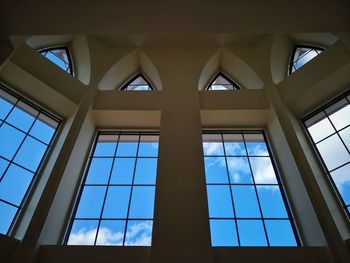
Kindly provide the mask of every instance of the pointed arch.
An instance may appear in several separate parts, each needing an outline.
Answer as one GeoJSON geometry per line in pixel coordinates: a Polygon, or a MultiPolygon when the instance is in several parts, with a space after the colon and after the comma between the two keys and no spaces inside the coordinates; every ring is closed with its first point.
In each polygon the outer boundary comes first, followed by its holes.
{"type": "Polygon", "coordinates": [[[213,79],[218,72],[225,72],[227,76],[232,76],[235,81],[241,89],[247,88],[248,89],[263,89],[264,84],[260,78],[254,70],[242,59],[225,48],[221,48],[214,53],[210,58],[204,67],[200,75],[198,83],[198,90],[205,90],[208,86],[207,84],[213,79]]]}
{"type": "Polygon", "coordinates": [[[150,82],[143,74],[139,73],[134,76],[121,87],[120,90],[135,91],[150,91],[154,90],[154,89],[153,85],[150,82]]]}
{"type": "Polygon", "coordinates": [[[291,55],[288,71],[288,75],[293,73],[315,57],[317,56],[324,51],[324,48],[310,45],[295,45],[291,55]]]}
{"type": "Polygon", "coordinates": [[[70,52],[67,46],[61,46],[57,47],[51,47],[38,50],[38,52],[55,64],[62,69],[68,73],[74,76],[74,73],[72,60],[70,52]]]}
{"type": "Polygon", "coordinates": [[[101,80],[98,85],[99,89],[104,90],[113,90],[122,88],[131,80],[140,73],[149,84],[153,90],[162,90],[162,84],[159,75],[158,71],[149,57],[145,53],[138,49],[132,51],[128,54],[113,64],[105,74],[101,80]]]}
{"type": "Polygon", "coordinates": [[[238,84],[237,84],[230,78],[225,74],[219,71],[211,81],[207,87],[206,90],[239,90],[240,88],[238,84]]]}

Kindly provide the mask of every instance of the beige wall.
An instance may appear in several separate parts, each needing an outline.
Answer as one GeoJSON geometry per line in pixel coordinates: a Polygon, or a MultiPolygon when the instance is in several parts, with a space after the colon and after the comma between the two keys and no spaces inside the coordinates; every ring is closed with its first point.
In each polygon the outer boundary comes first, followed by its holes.
{"type": "Polygon", "coordinates": [[[279,35],[265,34],[256,36],[238,36],[226,46],[208,45],[209,37],[203,45],[198,45],[198,40],[188,40],[189,46],[169,47],[157,47],[154,42],[166,43],[167,38],[152,39],[146,47],[118,46],[129,41],[129,37],[116,39],[90,36],[56,37],[30,37],[28,41],[19,45],[0,69],[0,79],[10,87],[63,118],[64,122],[46,166],[42,169],[31,200],[24,209],[22,220],[18,222],[13,236],[21,240],[13,262],[27,262],[39,255],[39,262],[72,262],[76,261],[97,262],[108,262],[118,260],[129,262],[251,262],[262,261],[281,262],[288,255],[287,262],[348,262],[345,240],[350,238],[349,224],[339,203],[335,200],[333,191],[300,125],[300,118],[318,106],[349,88],[350,78],[350,49],[346,42],[341,39],[336,42],[333,34],[317,34],[279,35]],[[303,245],[297,248],[247,248],[213,249],[210,245],[210,240],[201,133],[202,128],[265,129],[271,143],[303,245]],[[75,199],[92,141],[96,130],[109,128],[124,129],[160,129],[160,142],[152,248],[108,248],[68,247],[60,246],[75,199]],[[288,54],[296,38],[299,42],[317,40],[330,48],[291,76],[286,77],[288,54]],[[73,55],[77,76],[72,77],[38,54],[32,47],[45,44],[46,38],[48,44],[65,43],[78,52],[73,55]],[[206,85],[213,75],[221,69],[241,83],[243,90],[233,92],[225,91],[210,92],[197,90],[206,85]],[[116,90],[131,75],[141,70],[160,89],[155,92],[124,92],[116,90]]]}

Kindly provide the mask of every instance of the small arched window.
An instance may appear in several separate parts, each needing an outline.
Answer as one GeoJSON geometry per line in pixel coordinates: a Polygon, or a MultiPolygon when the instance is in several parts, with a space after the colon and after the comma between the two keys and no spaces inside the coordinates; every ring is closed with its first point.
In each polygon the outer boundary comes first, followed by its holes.
{"type": "Polygon", "coordinates": [[[324,51],[324,48],[306,45],[296,45],[293,50],[290,62],[288,73],[291,74],[297,70],[305,64],[324,51]]]}
{"type": "Polygon", "coordinates": [[[239,90],[240,88],[238,85],[225,75],[223,73],[219,72],[213,79],[209,84],[206,90],[239,90]]]}
{"type": "Polygon", "coordinates": [[[72,75],[74,75],[73,69],[71,56],[69,51],[67,47],[55,47],[53,48],[47,48],[39,50],[40,54],[41,54],[55,64],[68,73],[72,75]]]}
{"type": "Polygon", "coordinates": [[[143,75],[139,73],[132,78],[121,87],[120,90],[137,91],[147,91],[154,90],[154,89],[151,84],[143,75]]]}

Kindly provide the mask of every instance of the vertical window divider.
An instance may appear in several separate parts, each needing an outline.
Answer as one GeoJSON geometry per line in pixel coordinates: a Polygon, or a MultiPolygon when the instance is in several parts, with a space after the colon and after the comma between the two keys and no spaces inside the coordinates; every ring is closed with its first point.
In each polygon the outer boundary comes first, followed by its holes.
{"type": "Polygon", "coordinates": [[[115,162],[117,150],[118,148],[120,138],[120,134],[119,133],[118,139],[116,143],[116,146],[114,151],[114,155],[113,157],[111,166],[109,174],[107,183],[106,188],[102,205],[99,220],[98,218],[98,223],[97,227],[96,232],[94,243],[95,246],[96,244],[100,227],[102,219],[102,217],[104,210],[106,200],[108,192],[110,185],[111,176],[113,171],[113,167],[115,162]]]}
{"type": "Polygon", "coordinates": [[[127,228],[129,221],[129,217],[131,202],[133,192],[135,176],[137,163],[138,159],[138,155],[140,143],[141,133],[138,133],[138,141],[136,154],[135,158],[135,162],[134,167],[132,181],[131,186],[129,199],[127,213],[125,225],[124,230],[123,243],[122,243],[124,247],[125,244],[127,228]]]}
{"type": "Polygon", "coordinates": [[[222,132],[220,132],[221,137],[222,141],[225,159],[226,169],[227,174],[228,178],[230,193],[231,200],[234,214],[234,223],[235,225],[237,238],[238,242],[238,246],[241,246],[240,237],[237,222],[237,216],[236,212],[235,207],[232,190],[232,186],[230,178],[226,153],[224,137],[222,132]]]}

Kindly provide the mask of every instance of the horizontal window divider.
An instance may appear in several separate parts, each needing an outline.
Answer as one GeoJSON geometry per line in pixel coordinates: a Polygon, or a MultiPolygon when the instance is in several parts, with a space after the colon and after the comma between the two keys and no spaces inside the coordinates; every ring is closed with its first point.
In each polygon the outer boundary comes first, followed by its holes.
{"type": "Polygon", "coordinates": [[[265,184],[249,183],[251,184],[247,183],[241,183],[243,184],[237,183],[207,183],[207,185],[215,185],[222,186],[220,185],[225,186],[232,185],[249,186],[255,186],[253,185],[258,186],[279,186],[279,184],[278,183],[274,184],[265,184]]]}
{"type": "Polygon", "coordinates": [[[0,201],[7,204],[17,208],[21,209],[21,206],[16,205],[12,203],[1,198],[0,197],[0,201]]]}
{"type": "Polygon", "coordinates": [[[273,218],[263,217],[259,217],[253,218],[255,217],[250,218],[249,216],[249,218],[241,217],[243,218],[239,217],[211,217],[210,220],[286,220],[290,221],[290,218],[273,218]]]}
{"type": "Polygon", "coordinates": [[[347,162],[329,171],[329,174],[349,164],[350,164],[350,160],[349,162],[347,162]]]}

